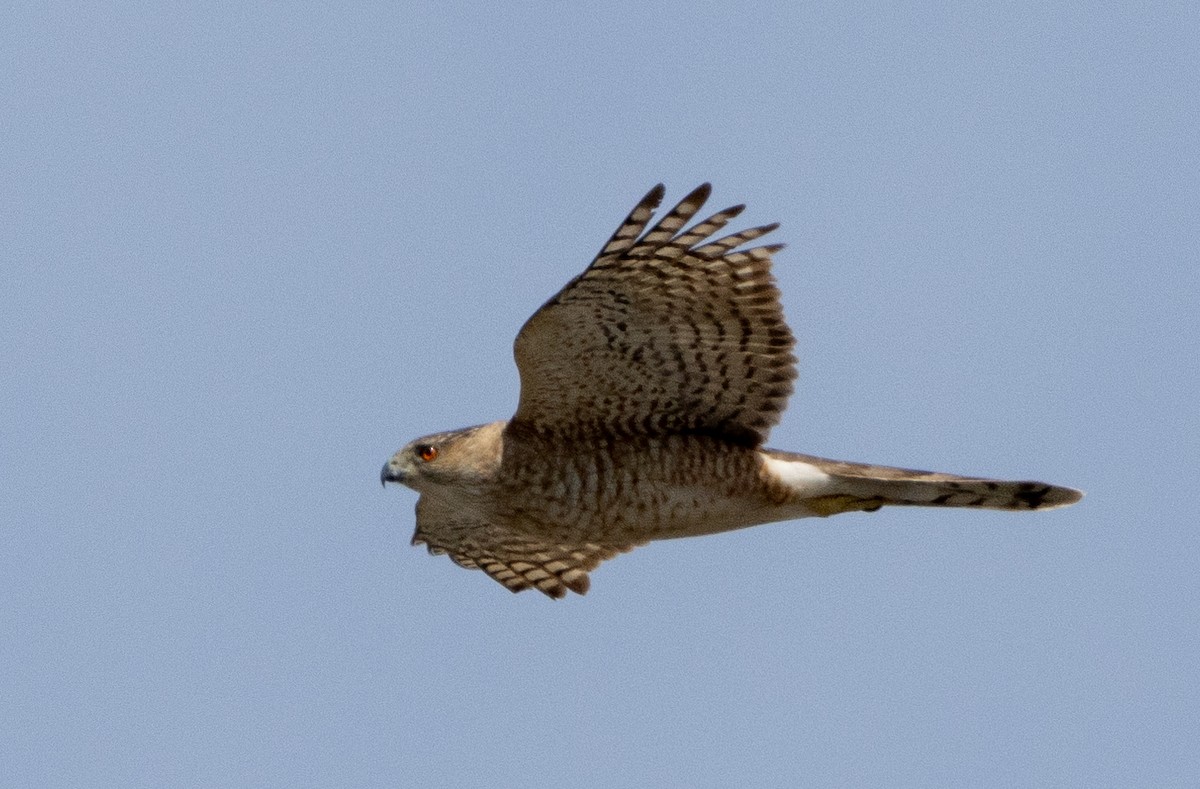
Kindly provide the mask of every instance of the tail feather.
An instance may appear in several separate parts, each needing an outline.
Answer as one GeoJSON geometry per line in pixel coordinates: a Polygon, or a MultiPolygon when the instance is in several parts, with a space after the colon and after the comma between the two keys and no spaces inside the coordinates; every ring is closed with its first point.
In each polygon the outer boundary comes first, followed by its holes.
{"type": "Polygon", "coordinates": [[[1083,497],[1083,493],[1075,489],[1033,481],[1008,481],[831,460],[786,452],[768,451],[772,459],[805,463],[829,475],[828,495],[818,497],[829,513],[859,510],[873,510],[883,506],[922,506],[978,508],[1020,511],[1053,509],[1074,504],[1083,497]]]}
{"type": "Polygon", "coordinates": [[[1067,506],[1080,500],[1083,494],[1076,490],[1035,481],[1009,481],[969,478],[947,479],[871,479],[846,477],[848,493],[882,499],[882,504],[893,506],[929,506],[1016,510],[1041,510],[1067,506]]]}

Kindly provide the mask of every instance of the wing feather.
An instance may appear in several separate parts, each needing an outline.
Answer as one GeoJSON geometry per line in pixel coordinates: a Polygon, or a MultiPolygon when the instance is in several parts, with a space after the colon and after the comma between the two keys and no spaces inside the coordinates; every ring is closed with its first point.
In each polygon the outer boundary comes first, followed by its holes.
{"type": "Polygon", "coordinates": [[[687,195],[649,231],[644,231],[663,195],[661,184],[650,191],[628,216],[589,267],[535,313],[518,334],[514,350],[521,377],[521,402],[508,428],[584,438],[599,435],[662,435],[679,432],[712,435],[750,446],[760,445],[783,411],[795,377],[794,340],[781,312],[779,294],[770,271],[771,256],[783,247],[777,244],[735,251],[777,228],[775,224],[751,228],[703,243],[742,211],[742,205],[726,209],[680,232],[704,204],[712,188],[705,183],[687,195]]]}
{"type": "Polygon", "coordinates": [[[569,591],[584,595],[591,585],[588,573],[602,562],[635,547],[633,543],[614,545],[588,541],[574,544],[558,543],[538,534],[540,530],[516,531],[479,515],[460,505],[456,506],[423,493],[416,506],[417,524],[412,540],[413,545],[425,545],[432,555],[446,554],[459,566],[469,569],[479,569],[513,592],[537,589],[552,598],[563,598],[569,591]]]}

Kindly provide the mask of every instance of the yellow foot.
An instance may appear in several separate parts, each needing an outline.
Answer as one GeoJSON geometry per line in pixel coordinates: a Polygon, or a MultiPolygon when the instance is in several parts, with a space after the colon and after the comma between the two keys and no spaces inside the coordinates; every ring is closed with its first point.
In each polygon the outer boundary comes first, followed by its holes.
{"type": "Polygon", "coordinates": [[[876,498],[862,499],[843,494],[819,497],[806,500],[804,504],[818,515],[824,517],[836,514],[855,511],[863,511],[872,512],[877,510],[883,506],[883,500],[876,498]]]}

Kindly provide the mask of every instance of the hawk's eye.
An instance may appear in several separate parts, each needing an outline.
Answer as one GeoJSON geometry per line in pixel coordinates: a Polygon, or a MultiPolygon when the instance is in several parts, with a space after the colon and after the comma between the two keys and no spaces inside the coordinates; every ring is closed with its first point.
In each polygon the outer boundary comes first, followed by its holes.
{"type": "Polygon", "coordinates": [[[435,446],[426,444],[427,445],[420,445],[416,447],[416,454],[422,461],[427,462],[435,460],[438,455],[438,451],[435,446]]]}

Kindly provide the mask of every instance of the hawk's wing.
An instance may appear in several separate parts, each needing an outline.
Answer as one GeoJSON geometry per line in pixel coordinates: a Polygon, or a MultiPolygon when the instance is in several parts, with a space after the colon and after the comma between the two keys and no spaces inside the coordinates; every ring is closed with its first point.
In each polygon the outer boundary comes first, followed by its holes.
{"type": "Polygon", "coordinates": [[[794,339],[785,322],[770,269],[771,256],[782,244],[735,250],[775,229],[777,225],[760,226],[709,242],[709,238],[745,207],[731,207],[681,232],[712,191],[707,183],[694,190],[647,232],[643,233],[664,193],[661,183],[645,195],[588,268],[529,318],[517,337],[514,351],[521,378],[520,402],[509,428],[573,436],[654,435],[694,431],[757,447],[780,417],[795,379],[794,339]]]}
{"type": "Polygon", "coordinates": [[[590,585],[588,573],[602,562],[635,547],[634,543],[611,545],[586,541],[563,545],[537,535],[536,529],[526,533],[503,527],[462,506],[456,506],[425,493],[419,498],[416,509],[417,526],[412,539],[412,545],[425,544],[432,555],[448,554],[455,563],[468,569],[480,569],[514,593],[534,588],[553,598],[565,597],[568,590],[585,595],[590,585]]]}

